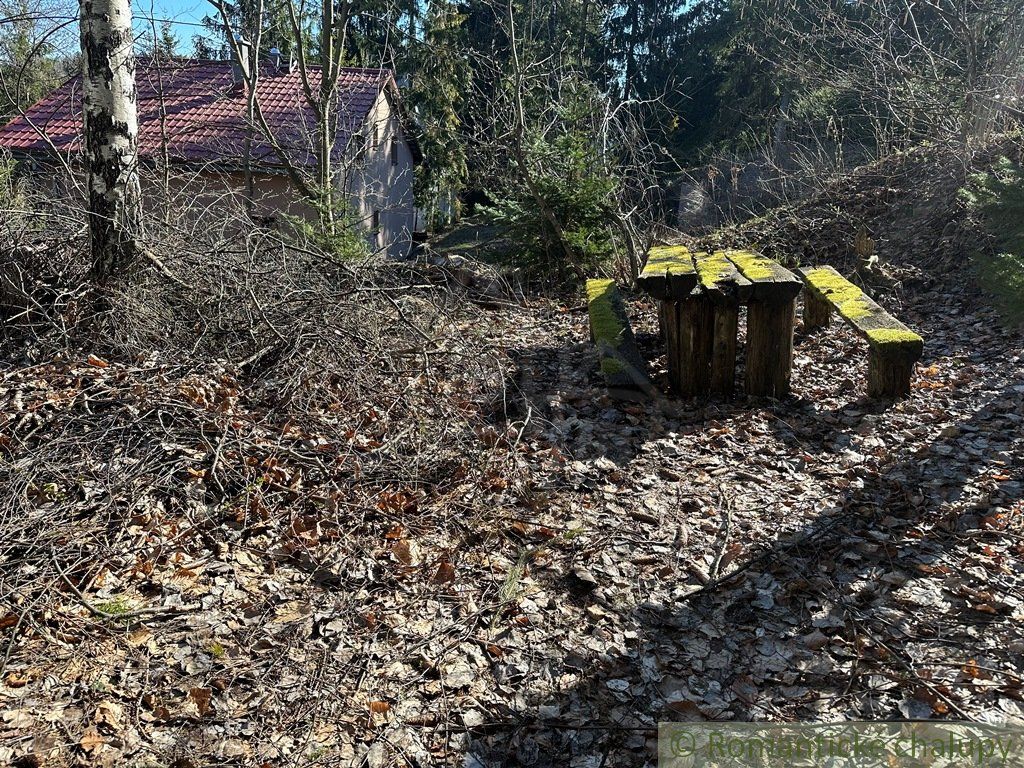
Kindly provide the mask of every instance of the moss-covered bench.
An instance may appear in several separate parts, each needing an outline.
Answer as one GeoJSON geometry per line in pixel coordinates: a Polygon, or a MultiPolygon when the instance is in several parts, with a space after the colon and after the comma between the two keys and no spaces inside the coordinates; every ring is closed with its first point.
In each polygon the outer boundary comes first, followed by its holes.
{"type": "Polygon", "coordinates": [[[799,269],[805,284],[804,325],[806,331],[828,326],[833,308],[859,335],[867,340],[869,348],[868,393],[870,397],[893,398],[908,395],[913,367],[923,352],[923,338],[890,315],[860,289],[828,265],[799,269]]]}
{"type": "Polygon", "coordinates": [[[640,356],[621,295],[612,280],[600,279],[590,279],[586,284],[591,337],[600,354],[600,369],[605,379],[609,394],[618,399],[642,400],[654,390],[645,370],[645,364],[640,356]]]}

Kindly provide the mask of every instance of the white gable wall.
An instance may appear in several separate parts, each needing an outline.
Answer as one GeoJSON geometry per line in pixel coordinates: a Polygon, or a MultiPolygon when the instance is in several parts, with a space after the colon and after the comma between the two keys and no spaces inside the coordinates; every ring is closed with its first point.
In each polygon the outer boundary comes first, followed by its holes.
{"type": "Polygon", "coordinates": [[[347,168],[341,182],[348,199],[351,213],[366,232],[371,246],[374,250],[386,250],[389,256],[397,258],[409,254],[414,226],[413,188],[414,162],[412,152],[404,135],[398,115],[389,102],[386,93],[382,90],[370,111],[361,136],[354,136],[349,148],[347,168]],[[392,157],[392,139],[395,140],[395,158],[392,157]]]}

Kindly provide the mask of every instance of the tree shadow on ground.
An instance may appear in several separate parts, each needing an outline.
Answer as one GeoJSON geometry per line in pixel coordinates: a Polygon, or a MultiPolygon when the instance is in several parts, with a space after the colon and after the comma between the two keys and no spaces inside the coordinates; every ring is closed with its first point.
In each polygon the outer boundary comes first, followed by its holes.
{"type": "MultiPolygon", "coordinates": [[[[743,399],[679,410],[661,420],[597,419],[612,449],[603,454],[626,472],[647,443],[675,430],[705,429],[707,424],[741,424],[763,412],[773,437],[794,456],[809,455],[837,470],[829,482],[838,494],[823,510],[802,509],[778,535],[732,554],[724,528],[715,534],[716,568],[703,585],[681,562],[700,553],[668,550],[634,538],[627,559],[611,563],[635,582],[632,590],[619,589],[614,578],[581,579],[575,572],[535,565],[534,576],[555,603],[585,624],[580,641],[550,647],[512,675],[497,662],[494,672],[516,691],[515,705],[505,707],[471,743],[466,765],[579,766],[655,765],[656,722],[684,720],[794,720],[937,718],[972,719],[992,712],[1020,716],[1012,702],[1019,698],[1017,614],[1023,594],[1020,536],[1003,531],[1020,509],[1023,457],[1012,449],[1024,412],[1024,382],[1019,367],[1011,366],[975,400],[949,395],[965,415],[942,414],[942,398],[930,405],[920,389],[903,409],[858,397],[824,406],[803,398],[764,404],[743,399]],[[922,433],[897,441],[887,430],[895,423],[922,433]]],[[[971,353],[968,340],[944,338],[944,358],[971,353]]],[[[831,361],[837,381],[857,375],[839,355],[831,361]]],[[[592,566],[604,556],[599,548],[577,552],[581,566],[592,566]]],[[[578,409],[571,416],[585,426],[578,409]]]]}

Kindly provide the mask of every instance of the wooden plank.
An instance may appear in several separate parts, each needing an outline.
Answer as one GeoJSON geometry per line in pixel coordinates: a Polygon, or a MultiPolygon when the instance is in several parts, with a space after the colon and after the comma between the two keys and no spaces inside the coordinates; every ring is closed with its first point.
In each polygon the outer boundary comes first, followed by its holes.
{"type": "Polygon", "coordinates": [[[802,287],[801,279],[776,262],[756,252],[743,250],[726,250],[724,255],[739,271],[751,285],[749,295],[750,301],[772,301],[783,302],[794,298],[799,294],[802,287]]]}
{"type": "Polygon", "coordinates": [[[714,307],[714,326],[711,361],[710,389],[713,393],[727,396],[733,393],[734,387],[736,363],[739,304],[719,304],[714,307]]]}
{"type": "Polygon", "coordinates": [[[604,376],[609,393],[616,398],[634,400],[641,399],[654,391],[646,372],[646,365],[640,356],[622,297],[612,280],[591,279],[586,284],[591,337],[600,352],[600,370],[604,376]]]}
{"type": "Polygon", "coordinates": [[[910,379],[914,365],[923,352],[924,339],[888,313],[860,289],[828,265],[799,270],[813,299],[829,303],[856,332],[867,340],[870,348],[868,392],[871,397],[899,397],[910,392],[910,379]]]}
{"type": "Polygon", "coordinates": [[[846,279],[830,266],[820,266],[799,270],[810,293],[820,300],[826,301],[834,307],[838,314],[874,347],[885,349],[889,355],[918,359],[923,351],[923,338],[888,313],[858,287],[846,279]]]}
{"type": "Polygon", "coordinates": [[[748,298],[751,284],[726,257],[724,251],[695,254],[694,261],[701,289],[713,306],[713,315],[710,332],[710,365],[708,389],[716,394],[729,395],[733,391],[736,363],[738,318],[740,303],[748,298]]]}
{"type": "Polygon", "coordinates": [[[745,278],[731,261],[727,259],[724,251],[717,251],[713,253],[698,253],[694,255],[694,262],[700,286],[713,302],[718,303],[726,302],[735,304],[748,298],[750,294],[751,282],[745,278]]]}
{"type": "Polygon", "coordinates": [[[637,281],[637,286],[657,300],[685,300],[698,282],[690,252],[685,246],[654,246],[649,250],[647,262],[637,281]]]}
{"type": "Polygon", "coordinates": [[[682,360],[680,346],[681,311],[679,302],[666,301],[661,304],[664,310],[664,334],[669,382],[673,391],[680,392],[682,388],[682,371],[681,366],[682,360]]]}

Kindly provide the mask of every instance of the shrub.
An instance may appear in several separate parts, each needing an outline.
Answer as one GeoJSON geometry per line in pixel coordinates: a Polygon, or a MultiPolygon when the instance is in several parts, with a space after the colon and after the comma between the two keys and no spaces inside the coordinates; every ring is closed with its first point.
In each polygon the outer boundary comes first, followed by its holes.
{"type": "Polygon", "coordinates": [[[334,232],[328,231],[320,220],[312,220],[298,216],[284,215],[283,218],[290,229],[291,238],[299,245],[311,245],[315,250],[328,254],[341,261],[359,260],[370,256],[370,249],[367,237],[367,232],[357,221],[347,207],[342,207],[334,214],[334,232]]]}
{"type": "Polygon", "coordinates": [[[600,118],[606,113],[601,96],[587,84],[570,78],[560,83],[543,119],[531,120],[516,148],[509,150],[505,169],[486,192],[494,204],[482,208],[490,221],[505,228],[516,246],[515,264],[536,275],[567,277],[568,271],[582,278],[610,260],[613,255],[623,252],[622,233],[613,224],[624,219],[620,211],[631,170],[622,151],[617,127],[600,118]]]}
{"type": "Polygon", "coordinates": [[[1024,168],[1003,156],[991,172],[977,174],[971,177],[969,185],[961,191],[961,196],[982,218],[984,227],[990,238],[990,248],[980,250],[974,257],[979,283],[995,296],[998,304],[1008,319],[1018,323],[1024,321],[1024,168]]]}

